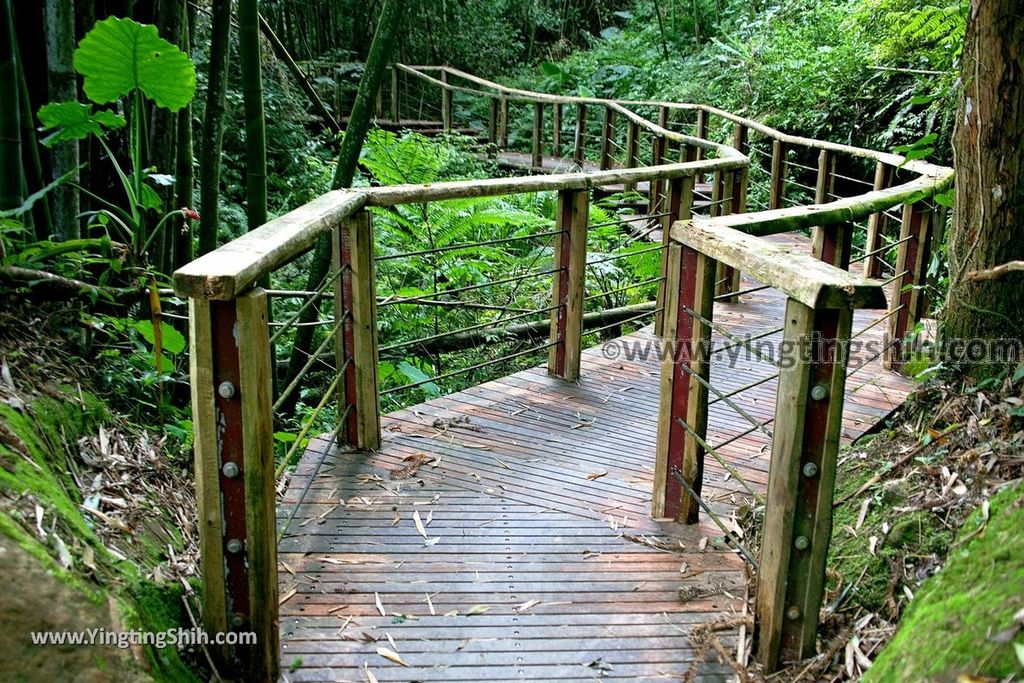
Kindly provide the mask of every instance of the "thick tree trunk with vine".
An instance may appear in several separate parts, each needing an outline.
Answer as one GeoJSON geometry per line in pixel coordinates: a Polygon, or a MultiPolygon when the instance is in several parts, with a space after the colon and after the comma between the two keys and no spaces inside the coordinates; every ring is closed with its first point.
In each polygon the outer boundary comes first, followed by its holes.
{"type": "MultiPolygon", "coordinates": [[[[1011,272],[1003,279],[969,279],[966,274],[1024,258],[1024,168],[1024,18],[1017,0],[972,0],[962,64],[963,101],[954,136],[955,163],[957,175],[956,204],[953,225],[949,235],[950,288],[944,315],[944,333],[947,340],[1021,338],[1024,333],[1024,272],[1011,272]]],[[[965,364],[964,371],[975,377],[993,371],[992,364],[965,364]]]]}

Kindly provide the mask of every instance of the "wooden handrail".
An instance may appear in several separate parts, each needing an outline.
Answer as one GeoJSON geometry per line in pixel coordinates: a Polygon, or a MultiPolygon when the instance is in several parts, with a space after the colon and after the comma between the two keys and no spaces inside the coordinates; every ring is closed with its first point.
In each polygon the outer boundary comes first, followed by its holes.
{"type": "Polygon", "coordinates": [[[181,267],[173,275],[175,292],[180,296],[227,300],[232,299],[264,275],[290,261],[313,246],[317,238],[345,219],[367,206],[387,207],[405,204],[561,190],[586,190],[607,185],[692,176],[700,172],[743,167],[744,159],[711,159],[706,161],[668,164],[660,166],[575,173],[443,182],[419,185],[399,185],[332,191],[264,225],[181,267]]]}
{"type": "Polygon", "coordinates": [[[180,296],[218,300],[232,300],[263,276],[300,255],[312,247],[320,236],[363,207],[367,200],[365,193],[341,190],[326,193],[308,203],[241,236],[183,266],[173,274],[175,292],[180,296]]]}
{"type": "MultiPolygon", "coordinates": [[[[785,133],[760,122],[709,105],[696,103],[683,103],[655,100],[609,100],[588,97],[551,95],[507,87],[451,67],[442,67],[446,72],[506,94],[514,94],[526,99],[532,98],[551,103],[568,103],[579,102],[597,104],[612,104],[645,122],[650,131],[669,135],[670,139],[703,142],[707,141],[666,130],[626,109],[630,106],[646,106],[681,110],[702,111],[742,125],[767,137],[787,144],[834,152],[862,158],[870,159],[926,176],[947,177],[952,180],[953,169],[933,164],[923,160],[907,159],[899,155],[855,146],[803,137],[785,133]]],[[[411,74],[421,67],[407,67],[411,74]]],[[[478,92],[467,88],[468,92],[478,92]]]]}
{"type": "Polygon", "coordinates": [[[793,254],[783,246],[720,224],[717,219],[679,221],[672,227],[672,238],[720,262],[749,274],[764,284],[811,308],[885,308],[886,300],[882,285],[823,262],[808,254],[793,254]]]}

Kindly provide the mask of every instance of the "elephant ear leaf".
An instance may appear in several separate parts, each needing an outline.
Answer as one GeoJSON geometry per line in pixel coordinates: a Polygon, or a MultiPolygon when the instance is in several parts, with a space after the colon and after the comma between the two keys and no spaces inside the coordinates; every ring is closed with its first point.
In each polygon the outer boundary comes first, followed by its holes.
{"type": "Polygon", "coordinates": [[[82,40],[74,54],[74,68],[84,76],[83,89],[91,101],[101,104],[112,102],[137,89],[159,106],[176,112],[190,102],[196,90],[195,68],[189,57],[176,46],[160,37],[155,26],[139,23],[127,18],[110,17],[97,23],[82,40]]]}
{"type": "Polygon", "coordinates": [[[101,136],[104,128],[117,129],[125,125],[124,118],[113,112],[101,110],[94,113],[90,105],[72,101],[70,102],[50,103],[40,108],[38,115],[44,129],[54,131],[40,142],[48,147],[63,141],[85,139],[89,134],[101,136]]]}

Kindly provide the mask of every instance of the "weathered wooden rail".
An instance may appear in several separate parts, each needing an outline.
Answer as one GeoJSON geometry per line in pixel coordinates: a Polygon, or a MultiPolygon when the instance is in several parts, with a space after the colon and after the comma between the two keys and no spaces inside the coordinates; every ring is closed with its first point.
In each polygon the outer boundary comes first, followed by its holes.
{"type": "MultiPolygon", "coordinates": [[[[551,268],[524,276],[550,276],[550,304],[532,313],[549,317],[550,340],[514,355],[548,352],[548,373],[567,380],[579,378],[587,279],[588,207],[595,189],[647,189],[647,213],[662,223],[662,272],[655,306],[656,326],[672,349],[663,362],[652,515],[692,522],[698,518],[704,456],[717,454],[706,441],[708,404],[722,399],[750,419],[730,398],[748,386],[722,394],[707,380],[715,302],[741,303],[740,272],[788,296],[781,349],[764,536],[757,595],[758,656],[767,668],[813,653],[831,525],[831,510],[845,381],[853,309],[885,307],[885,285],[895,292],[886,314],[872,324],[887,322],[889,340],[881,351],[889,368],[901,366],[905,336],[922,314],[922,295],[932,230],[943,218],[927,200],[952,182],[951,170],[870,150],[795,137],[710,106],[555,96],[507,88],[451,68],[394,66],[388,103],[379,104],[393,122],[439,120],[442,131],[479,130],[495,155],[522,150],[536,175],[331,192],[190,263],[174,274],[176,292],[190,300],[192,398],[202,553],[204,624],[209,631],[254,630],[260,639],[256,651],[220,650],[221,673],[249,680],[274,680],[279,669],[274,440],[275,407],[302,384],[302,374],[273,396],[271,347],[296,318],[270,324],[267,301],[282,295],[256,283],[309,251],[322,236],[330,235],[334,245],[333,272],[305,301],[334,301],[328,336],[303,371],[333,356],[330,383],[302,432],[337,398],[337,443],[357,449],[375,449],[380,443],[380,384],[377,376],[378,338],[375,241],[371,210],[468,198],[557,192],[551,268]],[[886,250],[897,249],[895,275],[883,281],[849,273],[855,224],[865,220],[864,274],[879,275],[886,250]],[[813,254],[793,256],[762,238],[771,234],[813,228],[813,254]],[[888,211],[903,206],[900,238],[884,245],[888,211]],[[855,177],[866,165],[874,173],[871,182],[855,177]],[[868,189],[843,198],[840,188],[868,189]],[[550,164],[567,172],[539,172],[550,164]]],[[[764,421],[751,427],[768,433],[764,421]]]]}

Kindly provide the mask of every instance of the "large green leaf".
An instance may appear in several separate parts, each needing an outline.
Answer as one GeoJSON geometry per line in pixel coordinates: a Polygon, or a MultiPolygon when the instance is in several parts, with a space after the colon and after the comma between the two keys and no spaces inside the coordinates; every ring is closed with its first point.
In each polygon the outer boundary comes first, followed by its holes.
{"type": "Polygon", "coordinates": [[[137,89],[159,106],[175,111],[179,110],[190,102],[196,90],[195,68],[188,56],[174,45],[160,37],[155,26],[139,23],[130,19],[111,17],[97,23],[82,40],[74,54],[74,68],[84,76],[84,92],[95,103],[109,103],[137,89]]]}
{"type": "Polygon", "coordinates": [[[105,110],[93,112],[91,105],[70,101],[44,105],[38,112],[38,117],[45,130],[55,130],[42,140],[42,144],[49,146],[65,141],[84,139],[91,134],[102,135],[104,128],[117,129],[125,126],[125,119],[119,115],[105,110]]]}
{"type": "MultiPolygon", "coordinates": [[[[161,321],[161,328],[163,347],[164,350],[172,354],[179,354],[185,351],[187,343],[183,335],[174,328],[165,322],[161,321]]],[[[155,344],[154,326],[152,322],[148,320],[136,321],[134,325],[143,338],[150,344],[155,344]]],[[[166,367],[173,367],[169,365],[166,367]]]]}

